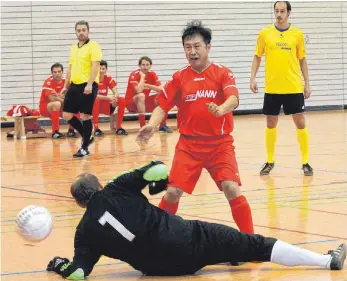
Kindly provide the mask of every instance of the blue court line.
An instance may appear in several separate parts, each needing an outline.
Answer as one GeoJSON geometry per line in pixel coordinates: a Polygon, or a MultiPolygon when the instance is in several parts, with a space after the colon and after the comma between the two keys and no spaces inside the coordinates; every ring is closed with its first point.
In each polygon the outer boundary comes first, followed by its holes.
{"type": "MultiPolygon", "coordinates": [[[[8,276],[19,275],[32,274],[48,272],[45,270],[36,270],[34,271],[26,271],[18,272],[2,273],[0,276],[8,276]]],[[[331,242],[335,241],[339,241],[341,239],[325,239],[327,240],[322,240],[307,242],[302,242],[291,244],[294,245],[303,245],[314,244],[331,242]]],[[[95,265],[95,267],[109,266],[125,264],[127,263],[123,262],[116,262],[114,263],[109,263],[105,264],[95,265]]],[[[90,277],[97,277],[97,275],[93,276],[90,277]]]]}

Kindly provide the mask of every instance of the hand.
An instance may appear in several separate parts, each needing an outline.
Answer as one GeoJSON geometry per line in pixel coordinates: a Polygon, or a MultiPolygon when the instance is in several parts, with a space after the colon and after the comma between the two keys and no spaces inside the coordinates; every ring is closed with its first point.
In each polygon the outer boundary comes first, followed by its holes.
{"type": "Polygon", "coordinates": [[[118,104],[118,97],[111,97],[110,100],[111,105],[114,107],[116,107],[118,104]]]}
{"type": "Polygon", "coordinates": [[[136,138],[136,142],[140,145],[142,145],[148,143],[149,139],[153,136],[154,132],[154,129],[152,125],[148,124],[146,125],[145,125],[140,129],[138,134],[136,138]]]}
{"type": "Polygon", "coordinates": [[[255,79],[251,79],[250,83],[250,87],[251,91],[255,94],[258,93],[258,87],[256,82],[255,79]]]}
{"type": "Polygon", "coordinates": [[[66,258],[54,257],[49,263],[46,270],[49,271],[53,271],[59,274],[61,273],[61,268],[65,265],[71,262],[66,258]]]}
{"type": "Polygon", "coordinates": [[[309,85],[307,85],[309,84],[305,85],[304,90],[304,95],[305,99],[306,99],[310,98],[311,94],[311,90],[309,85]]]}
{"type": "Polygon", "coordinates": [[[145,78],[146,74],[144,72],[140,71],[139,73],[141,78],[145,78]]]}
{"type": "Polygon", "coordinates": [[[92,86],[87,84],[84,90],[84,94],[86,94],[87,95],[92,93],[92,86]]]}
{"type": "Polygon", "coordinates": [[[65,96],[66,92],[67,93],[68,90],[65,86],[60,93],[61,95],[65,96]]]}
{"type": "Polygon", "coordinates": [[[147,83],[144,84],[144,89],[151,89],[149,88],[147,83]]]}
{"type": "Polygon", "coordinates": [[[149,194],[151,195],[155,195],[167,189],[167,186],[169,182],[167,177],[166,179],[154,182],[149,183],[149,194]]]}
{"type": "Polygon", "coordinates": [[[207,103],[206,105],[208,109],[208,111],[212,113],[214,116],[219,117],[225,114],[225,113],[222,106],[217,106],[215,103],[211,102],[212,103],[207,103]]]}

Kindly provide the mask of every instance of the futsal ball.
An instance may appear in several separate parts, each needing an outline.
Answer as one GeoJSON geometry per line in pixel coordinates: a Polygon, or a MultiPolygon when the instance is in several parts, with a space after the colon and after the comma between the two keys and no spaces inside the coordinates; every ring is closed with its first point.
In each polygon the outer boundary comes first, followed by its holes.
{"type": "Polygon", "coordinates": [[[19,235],[26,240],[33,242],[43,241],[51,232],[53,224],[52,217],[48,210],[44,207],[40,206],[30,205],[21,210],[18,214],[16,218],[16,223],[17,227],[16,230],[19,235]]]}

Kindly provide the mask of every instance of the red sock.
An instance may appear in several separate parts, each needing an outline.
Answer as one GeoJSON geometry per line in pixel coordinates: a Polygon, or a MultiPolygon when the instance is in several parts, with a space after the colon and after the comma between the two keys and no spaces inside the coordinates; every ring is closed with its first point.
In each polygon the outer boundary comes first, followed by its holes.
{"type": "Polygon", "coordinates": [[[96,98],[93,106],[92,115],[93,125],[94,123],[94,128],[95,130],[98,129],[98,124],[99,108],[99,100],[100,99],[96,98]]]}
{"type": "Polygon", "coordinates": [[[240,232],[244,232],[249,234],[253,234],[254,233],[252,217],[251,210],[247,200],[242,194],[241,196],[235,198],[231,200],[229,200],[229,204],[231,208],[232,214],[233,217],[236,224],[238,225],[240,232]]]}
{"type": "MultiPolygon", "coordinates": [[[[76,113],[78,114],[74,114],[74,116],[80,120],[80,113],[76,113]]],[[[69,125],[69,130],[73,130],[74,132],[74,130],[73,126],[69,125]]]]}
{"type": "Polygon", "coordinates": [[[145,120],[145,115],[143,114],[139,114],[140,127],[143,127],[144,126],[146,121],[145,120]]]}
{"type": "Polygon", "coordinates": [[[122,98],[118,97],[118,105],[117,122],[117,129],[123,128],[122,127],[122,123],[124,115],[126,103],[124,98],[122,98]]]}
{"type": "Polygon", "coordinates": [[[59,131],[60,123],[59,124],[60,111],[51,111],[50,113],[52,124],[52,133],[56,132],[54,131],[59,131]]]}
{"type": "Polygon", "coordinates": [[[163,210],[167,212],[172,214],[176,214],[176,213],[178,209],[179,201],[178,201],[174,203],[170,203],[166,201],[164,196],[163,196],[160,203],[159,203],[158,207],[163,210]]]}
{"type": "Polygon", "coordinates": [[[168,117],[168,113],[166,113],[164,118],[162,122],[160,123],[160,127],[166,125],[166,122],[168,117]]]}

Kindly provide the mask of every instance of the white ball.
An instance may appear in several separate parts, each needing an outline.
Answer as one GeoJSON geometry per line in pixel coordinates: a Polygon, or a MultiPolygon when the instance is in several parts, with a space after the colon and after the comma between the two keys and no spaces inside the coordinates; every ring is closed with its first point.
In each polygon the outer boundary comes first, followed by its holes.
{"type": "Polygon", "coordinates": [[[16,219],[17,229],[17,233],[26,240],[33,242],[37,242],[45,239],[51,232],[53,225],[52,216],[46,208],[41,206],[29,205],[23,209],[19,212],[16,219]]]}

